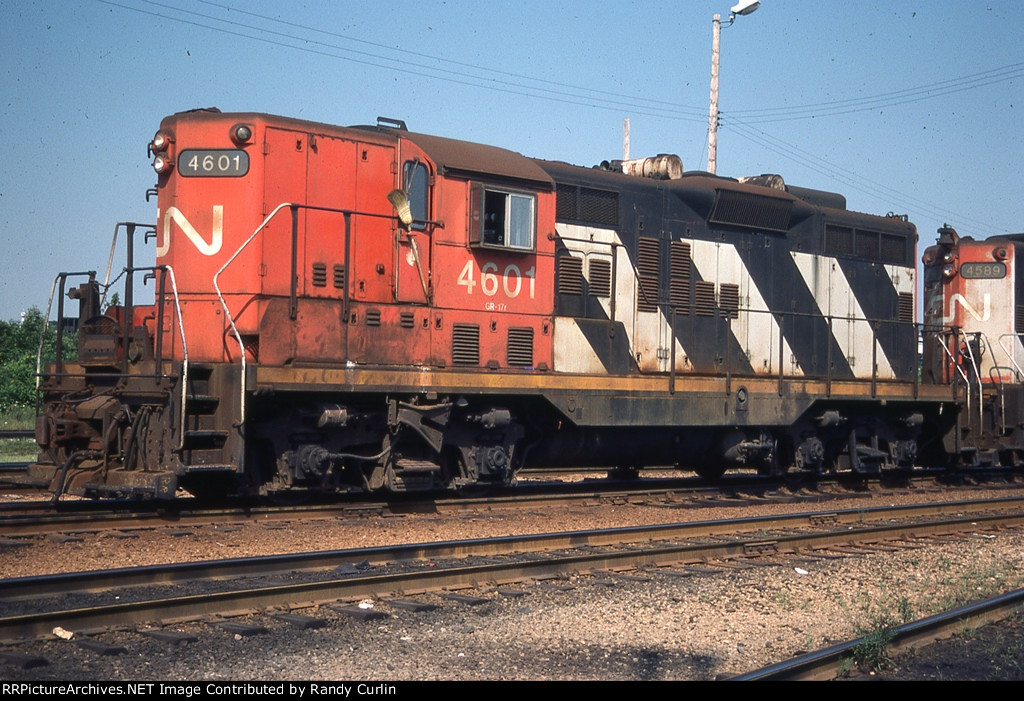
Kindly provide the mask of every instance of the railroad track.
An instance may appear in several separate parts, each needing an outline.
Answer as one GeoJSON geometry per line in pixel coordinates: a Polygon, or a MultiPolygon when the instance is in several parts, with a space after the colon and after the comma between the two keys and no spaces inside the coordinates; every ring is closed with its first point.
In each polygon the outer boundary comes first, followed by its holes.
{"type": "MultiPolygon", "coordinates": [[[[334,518],[347,519],[362,517],[466,513],[507,509],[541,508],[577,503],[590,505],[609,504],[659,504],[669,507],[740,507],[771,503],[819,503],[831,500],[873,496],[871,491],[850,489],[827,477],[805,487],[781,488],[783,483],[777,480],[731,480],[717,486],[710,486],[700,479],[657,478],[626,481],[602,480],[562,483],[531,483],[500,495],[474,498],[465,497],[434,499],[410,498],[382,501],[364,496],[353,497],[346,501],[285,505],[237,500],[237,505],[210,507],[186,498],[169,503],[125,501],[62,501],[56,507],[48,501],[21,501],[0,503],[0,537],[20,537],[48,533],[146,528],[162,525],[204,525],[216,523],[334,518]],[[819,489],[837,488],[835,492],[819,489]]],[[[936,489],[933,477],[922,476],[903,482],[901,486],[919,490],[936,489]]]]}
{"type": "Polygon", "coordinates": [[[260,558],[0,580],[0,595],[6,615],[0,619],[0,640],[30,639],[48,635],[57,627],[70,631],[94,631],[113,626],[160,626],[159,622],[344,604],[368,597],[379,600],[385,613],[391,602],[428,593],[494,587],[587,573],[597,576],[621,576],[628,571],[650,576],[696,576],[743,567],[790,565],[822,558],[917,547],[935,537],[1024,525],[1024,503],[1020,498],[815,513],[489,539],[260,558]],[[264,582],[242,588],[223,583],[230,578],[284,575],[303,581],[285,584],[264,582]],[[191,582],[188,596],[167,596],[166,584],[191,582]],[[14,612],[20,601],[30,601],[32,611],[14,612]],[[114,591],[122,603],[108,604],[114,591]],[[46,610],[54,602],[67,607],[46,610]]]}
{"type": "Polygon", "coordinates": [[[916,621],[884,630],[884,641],[878,644],[878,635],[862,637],[803,655],[757,670],[730,678],[731,681],[832,680],[843,675],[857,659],[866,646],[878,647],[881,643],[882,649],[874,649],[874,654],[895,655],[908,650],[918,648],[963,632],[973,630],[990,623],[1001,621],[1024,612],[1024,588],[916,621]]]}

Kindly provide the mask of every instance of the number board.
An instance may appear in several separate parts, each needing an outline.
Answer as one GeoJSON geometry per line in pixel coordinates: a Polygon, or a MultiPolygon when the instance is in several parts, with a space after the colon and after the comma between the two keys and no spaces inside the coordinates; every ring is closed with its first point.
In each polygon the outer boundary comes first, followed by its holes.
{"type": "Polygon", "coordinates": [[[984,263],[982,262],[967,262],[960,265],[960,272],[963,278],[974,279],[1003,279],[1006,275],[1006,264],[999,262],[984,263]]]}
{"type": "Polygon", "coordinates": [[[193,150],[183,150],[179,155],[177,166],[179,174],[184,177],[241,177],[247,174],[249,167],[249,154],[242,150],[209,149],[203,150],[193,150]]]}

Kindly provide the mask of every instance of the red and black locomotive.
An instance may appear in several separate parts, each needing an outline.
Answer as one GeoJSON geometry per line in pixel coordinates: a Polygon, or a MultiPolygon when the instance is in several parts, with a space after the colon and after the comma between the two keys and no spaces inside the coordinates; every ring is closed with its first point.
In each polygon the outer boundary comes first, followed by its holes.
{"type": "MultiPolygon", "coordinates": [[[[36,427],[41,456],[30,472],[58,493],[173,496],[178,488],[210,494],[285,490],[402,490],[511,484],[521,468],[559,464],[632,468],[673,463],[716,477],[729,465],[871,472],[993,453],[977,440],[1004,441],[996,454],[1016,460],[1016,437],[964,423],[979,400],[1020,382],[1019,358],[999,365],[999,383],[984,361],[968,374],[963,361],[972,344],[959,317],[915,324],[916,228],[904,218],[849,212],[841,195],[786,185],[777,175],[735,180],[683,171],[675,156],[583,168],[525,157],[503,149],[410,132],[398,120],[345,128],[265,115],[198,110],[167,117],[149,146],[158,176],[156,226],[129,225],[124,304],[101,310],[109,285],[92,274],[58,276],[59,291],[79,300],[79,359],[42,372],[43,411],[36,427]],[[152,277],[156,302],[135,305],[133,285],[152,277]],[[155,240],[155,260],[137,264],[142,232],[155,240]],[[923,337],[928,349],[923,369],[918,348],[923,337]]],[[[947,294],[950,279],[925,267],[929,298],[947,294]]]]}

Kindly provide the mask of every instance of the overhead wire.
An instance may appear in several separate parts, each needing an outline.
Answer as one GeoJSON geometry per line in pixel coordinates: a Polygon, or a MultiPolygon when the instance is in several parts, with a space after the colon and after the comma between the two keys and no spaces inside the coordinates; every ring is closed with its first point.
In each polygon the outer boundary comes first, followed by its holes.
{"type": "MultiPolygon", "coordinates": [[[[364,50],[198,12],[153,0],[140,1],[167,12],[154,11],[109,0],[96,0],[101,3],[179,23],[312,54],[460,85],[560,103],[672,120],[707,123],[706,110],[659,99],[580,86],[454,60],[379,43],[256,13],[212,0],[197,0],[204,5],[278,25],[372,48],[364,50]],[[397,53],[410,59],[391,57],[386,53],[397,53]],[[166,12],[182,13],[196,19],[173,15],[166,12]],[[432,67],[423,62],[442,64],[432,67]]],[[[748,141],[821,174],[867,194],[917,203],[918,208],[962,220],[961,216],[910,195],[898,192],[767,134],[753,125],[801,119],[816,119],[878,109],[930,99],[1024,77],[1024,63],[1017,63],[943,81],[870,96],[801,105],[730,111],[724,118],[723,124],[748,141]]],[[[995,226],[973,223],[997,231],[995,226]]]]}
{"type": "Polygon", "coordinates": [[[931,202],[874,181],[846,168],[834,164],[791,143],[770,135],[754,126],[738,119],[729,122],[732,133],[807,169],[825,176],[861,193],[898,203],[929,214],[944,221],[953,221],[973,227],[974,232],[980,234],[991,234],[1002,233],[1003,229],[992,224],[975,220],[931,202]]]}

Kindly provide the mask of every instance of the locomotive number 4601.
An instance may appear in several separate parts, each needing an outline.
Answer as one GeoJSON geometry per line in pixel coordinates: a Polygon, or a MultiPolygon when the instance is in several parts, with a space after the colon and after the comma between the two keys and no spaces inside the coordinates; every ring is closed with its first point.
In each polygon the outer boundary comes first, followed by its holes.
{"type": "Polygon", "coordinates": [[[466,263],[457,280],[457,284],[466,287],[467,294],[473,295],[478,284],[484,295],[489,296],[495,296],[500,288],[508,298],[517,298],[523,290],[525,277],[527,284],[529,299],[535,299],[535,267],[531,267],[523,273],[517,265],[513,264],[507,265],[500,277],[498,264],[491,262],[487,262],[480,266],[478,283],[476,276],[475,260],[471,259],[466,263]]]}
{"type": "Polygon", "coordinates": [[[183,150],[178,158],[178,170],[181,175],[187,177],[241,177],[247,174],[249,167],[249,158],[248,153],[242,150],[228,150],[211,149],[207,150],[183,150]]]}

